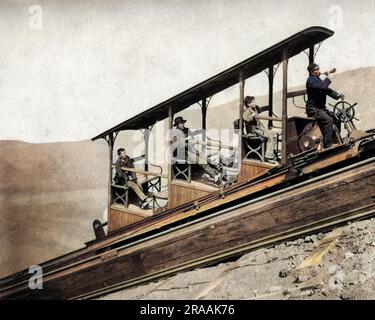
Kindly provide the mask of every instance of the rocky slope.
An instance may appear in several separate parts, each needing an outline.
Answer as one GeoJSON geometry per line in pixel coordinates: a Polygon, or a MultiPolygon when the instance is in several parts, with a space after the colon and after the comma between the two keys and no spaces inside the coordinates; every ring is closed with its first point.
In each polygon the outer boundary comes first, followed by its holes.
{"type": "Polygon", "coordinates": [[[188,299],[249,299],[253,300],[272,299],[290,300],[297,299],[328,299],[332,300],[344,299],[375,299],[375,219],[355,222],[325,234],[320,233],[295,240],[281,243],[272,247],[254,251],[244,255],[237,260],[212,267],[197,269],[192,271],[180,273],[175,276],[144,285],[124,290],[101,297],[100,299],[175,299],[179,300],[188,299]]]}

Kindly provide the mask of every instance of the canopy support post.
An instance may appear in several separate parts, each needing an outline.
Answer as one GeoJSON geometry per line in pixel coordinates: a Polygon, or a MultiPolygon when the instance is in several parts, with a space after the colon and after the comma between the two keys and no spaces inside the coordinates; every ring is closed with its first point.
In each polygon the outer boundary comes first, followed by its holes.
{"type": "Polygon", "coordinates": [[[206,134],[205,129],[206,131],[206,126],[207,108],[207,100],[205,97],[203,100],[202,98],[202,103],[201,107],[202,111],[202,128],[204,131],[203,136],[202,138],[204,142],[206,139],[206,134]]]}
{"type": "MultiPolygon", "coordinates": [[[[273,92],[274,74],[274,66],[270,66],[269,69],[268,73],[269,87],[269,98],[268,107],[269,105],[268,115],[269,117],[273,117],[273,92]]],[[[268,128],[271,129],[273,125],[273,121],[269,119],[268,124],[268,128]]]]}
{"type": "Polygon", "coordinates": [[[171,184],[173,172],[172,164],[171,159],[172,161],[172,146],[171,135],[171,131],[173,127],[173,109],[171,105],[170,104],[168,111],[169,118],[168,125],[168,157],[167,161],[168,167],[168,198],[171,199],[171,191],[172,187],[171,184]]]}
{"type": "MultiPolygon", "coordinates": [[[[206,127],[207,109],[208,107],[206,98],[204,98],[203,97],[201,106],[202,114],[202,127],[203,131],[202,136],[202,142],[206,142],[206,133],[207,125],[206,127]]],[[[201,158],[206,160],[207,161],[206,155],[207,147],[203,143],[200,149],[201,149],[201,158]]]]}
{"type": "Polygon", "coordinates": [[[313,63],[315,58],[315,47],[313,46],[309,48],[309,64],[313,63]]]}
{"type": "Polygon", "coordinates": [[[284,49],[283,54],[283,80],[282,101],[282,164],[285,164],[287,160],[287,152],[286,148],[287,140],[287,108],[288,76],[288,53],[287,49],[284,49]]]}
{"type": "Polygon", "coordinates": [[[149,141],[150,131],[147,127],[143,132],[144,136],[145,150],[145,156],[144,171],[148,171],[149,157],[149,141]]]}
{"type": "Polygon", "coordinates": [[[239,142],[239,169],[239,171],[241,167],[241,163],[243,156],[242,144],[243,126],[243,116],[244,96],[244,86],[245,84],[243,71],[241,70],[239,74],[239,133],[240,137],[239,142]]]}
{"type": "Polygon", "coordinates": [[[113,153],[114,139],[115,141],[113,132],[112,132],[108,134],[108,136],[104,139],[107,141],[108,147],[108,151],[109,169],[108,188],[108,194],[107,213],[107,222],[108,220],[110,226],[110,221],[111,213],[110,215],[112,200],[112,173],[113,153]]]}

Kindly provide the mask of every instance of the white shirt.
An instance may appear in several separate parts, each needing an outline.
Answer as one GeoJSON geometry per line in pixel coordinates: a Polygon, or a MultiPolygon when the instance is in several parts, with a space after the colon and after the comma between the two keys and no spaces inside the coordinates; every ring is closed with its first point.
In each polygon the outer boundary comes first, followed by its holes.
{"type": "Polygon", "coordinates": [[[174,127],[171,131],[172,149],[172,153],[176,148],[180,147],[184,147],[186,144],[186,140],[185,142],[186,137],[184,132],[181,129],[174,127]],[[175,136],[177,139],[174,141],[175,136]]]}

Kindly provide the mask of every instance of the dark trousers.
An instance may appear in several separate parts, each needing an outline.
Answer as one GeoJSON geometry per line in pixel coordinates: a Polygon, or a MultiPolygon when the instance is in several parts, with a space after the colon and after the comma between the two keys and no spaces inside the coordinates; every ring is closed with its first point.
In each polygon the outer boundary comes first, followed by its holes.
{"type": "Polygon", "coordinates": [[[341,122],[335,118],[333,112],[326,109],[319,108],[313,107],[308,107],[306,110],[308,117],[315,117],[323,136],[323,144],[325,148],[331,145],[335,139],[335,134],[333,128],[334,124],[337,128],[339,133],[341,129],[341,122]]]}

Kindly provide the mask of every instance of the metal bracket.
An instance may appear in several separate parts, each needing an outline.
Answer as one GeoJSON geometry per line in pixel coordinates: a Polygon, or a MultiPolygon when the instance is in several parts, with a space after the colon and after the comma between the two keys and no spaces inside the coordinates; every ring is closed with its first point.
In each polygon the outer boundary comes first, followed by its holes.
{"type": "Polygon", "coordinates": [[[213,96],[210,96],[210,98],[209,96],[206,104],[206,108],[208,108],[209,105],[213,96]]]}
{"type": "MultiPolygon", "coordinates": [[[[292,97],[292,102],[294,106],[294,107],[305,110],[306,108],[307,107],[302,107],[297,105],[295,102],[295,97],[292,97]]],[[[308,101],[305,99],[305,95],[303,96],[304,98],[305,103],[308,101]]]]}
{"type": "Polygon", "coordinates": [[[200,208],[199,202],[197,201],[195,201],[194,204],[194,208],[197,210],[201,209],[200,208]]]}
{"type": "Polygon", "coordinates": [[[120,131],[115,131],[117,132],[113,132],[112,145],[111,144],[111,139],[108,137],[110,137],[109,134],[103,138],[107,143],[109,147],[110,145],[112,148],[118,135],[120,131]]]}
{"type": "Polygon", "coordinates": [[[301,173],[301,169],[297,167],[295,162],[293,158],[294,157],[289,156],[290,165],[290,169],[289,171],[291,175],[295,176],[299,176],[301,173]]]}
{"type": "MultiPolygon", "coordinates": [[[[213,96],[211,96],[207,98],[209,99],[207,100],[206,101],[206,107],[207,109],[213,96]]],[[[200,101],[195,102],[201,107],[202,107],[202,105],[200,101]]]]}
{"type": "Polygon", "coordinates": [[[107,261],[114,258],[118,256],[118,251],[116,250],[112,251],[111,251],[101,254],[103,255],[100,255],[101,260],[103,261],[107,261]]]}
{"type": "MultiPolygon", "coordinates": [[[[322,44],[322,42],[319,43],[317,48],[316,49],[314,45],[314,52],[313,56],[314,62],[315,60],[315,59],[320,48],[322,44]]],[[[304,50],[303,52],[305,53],[308,58],[310,58],[309,53],[304,50]]]]}
{"type": "MultiPolygon", "coordinates": [[[[277,71],[281,63],[276,64],[278,65],[273,65],[273,77],[275,77],[277,71]]],[[[269,68],[268,68],[264,70],[263,70],[267,75],[268,77],[269,75],[269,68]]]]}

